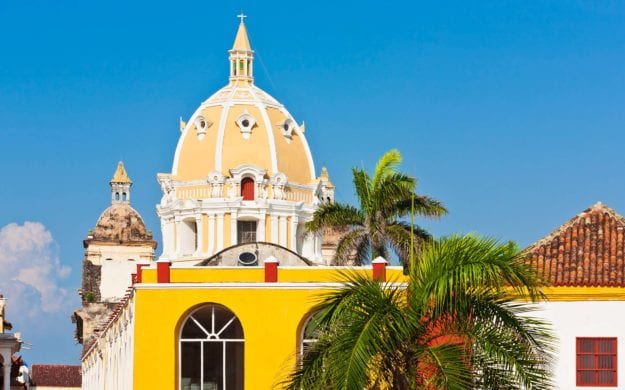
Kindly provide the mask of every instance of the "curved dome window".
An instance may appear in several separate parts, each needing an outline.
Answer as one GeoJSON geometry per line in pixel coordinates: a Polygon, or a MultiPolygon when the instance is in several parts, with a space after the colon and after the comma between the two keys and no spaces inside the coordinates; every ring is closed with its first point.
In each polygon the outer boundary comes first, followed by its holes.
{"type": "Polygon", "coordinates": [[[256,124],[256,120],[245,110],[236,120],[237,125],[240,129],[241,132],[244,139],[249,139],[253,128],[256,124]]]}
{"type": "Polygon", "coordinates": [[[281,125],[280,123],[280,128],[284,136],[289,140],[292,138],[292,134],[295,128],[295,124],[292,120],[287,118],[281,125]]]}
{"type": "Polygon", "coordinates": [[[224,306],[216,304],[207,304],[191,313],[183,324],[179,340],[179,350],[180,384],[182,389],[217,389],[244,390],[244,338],[243,329],[239,320],[235,314],[224,306]]]}
{"type": "Polygon", "coordinates": [[[200,114],[195,120],[195,125],[197,133],[198,139],[201,140],[205,137],[207,130],[212,124],[211,122],[207,120],[202,116],[200,114]]]}

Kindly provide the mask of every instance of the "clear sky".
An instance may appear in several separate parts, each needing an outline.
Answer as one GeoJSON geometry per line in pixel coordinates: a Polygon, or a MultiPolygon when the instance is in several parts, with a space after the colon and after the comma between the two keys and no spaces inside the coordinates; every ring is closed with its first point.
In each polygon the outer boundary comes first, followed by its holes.
{"type": "Polygon", "coordinates": [[[188,118],[202,101],[228,81],[227,51],[233,42],[241,9],[250,16],[245,20],[256,55],[255,82],[283,103],[305,128],[318,171],[325,164],[337,186],[337,201],[353,202],[350,167],[363,165],[370,169],[380,155],[390,148],[399,148],[405,157],[404,170],[420,179],[420,191],[442,200],[451,211],[447,217],[424,225],[437,235],[474,231],[528,246],[598,200],[625,214],[625,1],[571,1],[407,2],[186,1],[170,2],[2,0],[0,10],[0,292],[9,297],[8,317],[33,347],[23,354],[29,363],[77,362],[80,348],[75,345],[69,316],[77,308],[84,237],[110,202],[109,181],[118,160],[123,160],[134,183],[131,202],[160,240],[160,225],[154,209],[161,196],[155,173],[170,171],[178,133],[178,117],[188,118]]]}

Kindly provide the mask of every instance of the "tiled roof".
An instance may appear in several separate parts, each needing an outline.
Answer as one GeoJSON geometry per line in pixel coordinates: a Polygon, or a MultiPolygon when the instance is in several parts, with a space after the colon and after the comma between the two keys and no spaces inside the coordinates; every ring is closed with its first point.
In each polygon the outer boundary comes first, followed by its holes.
{"type": "Polygon", "coordinates": [[[547,236],[526,249],[530,264],[535,267],[542,278],[554,286],[625,286],[625,262],[624,258],[625,248],[624,232],[625,228],[625,219],[613,210],[599,202],[576,216],[547,236]]]}
{"type": "Polygon", "coordinates": [[[81,366],[77,365],[57,365],[37,364],[33,364],[31,368],[31,379],[34,386],[48,386],[71,387],[81,388],[81,366]]]}

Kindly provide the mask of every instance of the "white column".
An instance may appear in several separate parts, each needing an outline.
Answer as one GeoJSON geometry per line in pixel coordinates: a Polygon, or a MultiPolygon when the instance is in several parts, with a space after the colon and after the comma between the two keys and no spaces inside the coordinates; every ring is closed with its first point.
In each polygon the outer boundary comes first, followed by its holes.
{"type": "Polygon", "coordinates": [[[163,249],[162,256],[165,258],[169,258],[170,246],[171,245],[169,241],[170,240],[170,236],[168,231],[169,225],[168,227],[169,223],[165,218],[161,218],[161,222],[162,240],[163,249]]]}
{"type": "Polygon", "coordinates": [[[274,215],[270,215],[271,233],[271,242],[277,244],[279,240],[278,237],[278,217],[274,215]]]}
{"type": "Polygon", "coordinates": [[[196,224],[196,249],[194,254],[195,256],[199,256],[201,255],[203,251],[204,235],[203,223],[202,219],[202,215],[201,212],[198,216],[197,214],[195,218],[196,224]]]}
{"type": "Polygon", "coordinates": [[[266,213],[263,213],[259,215],[257,230],[257,241],[261,242],[266,241],[265,224],[266,213]]]}
{"type": "Polygon", "coordinates": [[[208,217],[208,255],[211,255],[215,253],[215,215],[211,213],[208,217]]]}
{"type": "Polygon", "coordinates": [[[177,258],[181,257],[182,240],[182,236],[181,232],[182,230],[182,222],[180,217],[175,217],[175,241],[176,243],[175,258],[177,258]]]}
{"type": "Polygon", "coordinates": [[[231,245],[235,245],[238,243],[237,224],[237,213],[233,212],[232,214],[231,212],[231,245]]]}
{"type": "Polygon", "coordinates": [[[3,357],[4,362],[3,363],[3,389],[10,389],[10,381],[11,361],[11,357],[10,353],[8,354],[4,354],[3,357]]]}
{"type": "Polygon", "coordinates": [[[282,247],[287,247],[287,217],[285,216],[280,216],[279,219],[279,245],[284,246],[282,247]]]}
{"type": "Polygon", "coordinates": [[[291,230],[290,234],[291,246],[288,248],[290,249],[296,252],[297,252],[297,232],[298,220],[298,216],[295,215],[291,217],[291,224],[290,228],[291,230]]]}
{"type": "Polygon", "coordinates": [[[217,217],[217,245],[216,252],[222,250],[224,246],[224,214],[218,214],[217,217]]]}

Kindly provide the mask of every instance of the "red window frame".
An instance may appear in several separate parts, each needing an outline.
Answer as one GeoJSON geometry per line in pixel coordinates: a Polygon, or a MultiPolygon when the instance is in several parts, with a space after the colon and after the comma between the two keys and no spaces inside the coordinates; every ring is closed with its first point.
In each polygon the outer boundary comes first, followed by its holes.
{"type": "Polygon", "coordinates": [[[616,337],[576,337],[576,386],[581,387],[618,387],[618,345],[616,337]],[[612,356],[612,368],[601,368],[601,357],[612,356]],[[611,382],[600,380],[600,373],[611,372],[613,373],[611,382]],[[592,356],[592,367],[582,367],[582,358],[592,356]],[[592,352],[582,351],[581,346],[582,342],[592,342],[592,352]],[[599,350],[600,342],[607,342],[611,343],[608,352],[599,350]],[[588,380],[588,375],[581,375],[592,373],[592,380],[588,380]]]}

